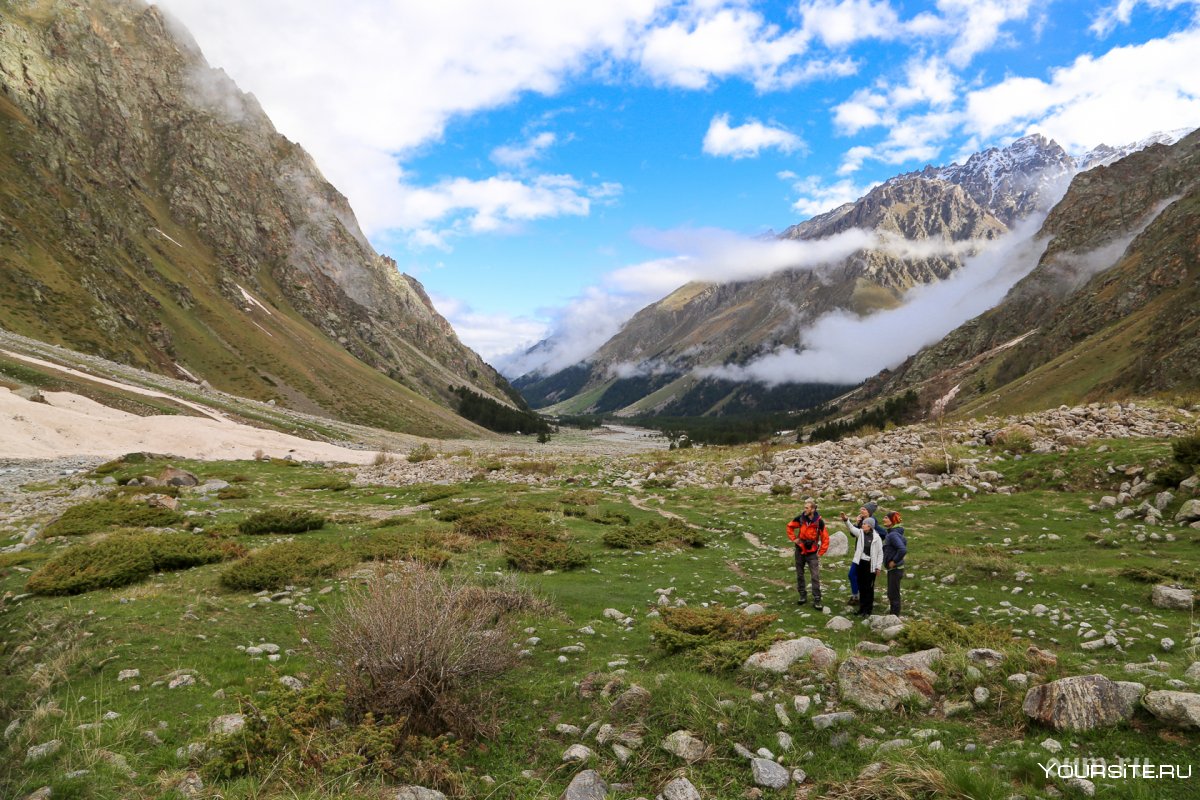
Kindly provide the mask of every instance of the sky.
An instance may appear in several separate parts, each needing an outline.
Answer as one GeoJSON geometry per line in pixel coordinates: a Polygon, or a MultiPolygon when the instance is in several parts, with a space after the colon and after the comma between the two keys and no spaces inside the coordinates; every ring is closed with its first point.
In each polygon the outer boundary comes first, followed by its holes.
{"type": "Polygon", "coordinates": [[[307,148],[329,180],[346,195],[371,243],[423,283],[463,341],[511,376],[533,369],[556,370],[588,356],[634,312],[691,279],[727,280],[777,269],[761,238],[860,196],[883,179],[930,164],[946,164],[1033,132],[1045,133],[1073,152],[1135,141],[1154,132],[1200,126],[1200,0],[937,0],[928,3],[893,0],[583,0],[261,0],[225,4],[206,0],[156,0],[187,27],[210,61],[257,98],[280,132],[307,148]],[[547,336],[556,344],[528,357],[522,351],[547,336]]]}

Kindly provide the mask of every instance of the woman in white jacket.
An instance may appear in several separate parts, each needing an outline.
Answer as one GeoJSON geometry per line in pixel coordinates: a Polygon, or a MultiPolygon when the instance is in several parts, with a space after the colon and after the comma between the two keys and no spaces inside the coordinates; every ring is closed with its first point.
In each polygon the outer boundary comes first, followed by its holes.
{"type": "Polygon", "coordinates": [[[874,531],[874,518],[868,517],[861,521],[861,531],[855,528],[844,513],[842,516],[856,542],[852,562],[857,572],[860,605],[858,615],[866,617],[873,613],[876,577],[882,569],[883,559],[883,548],[882,537],[874,531]]]}

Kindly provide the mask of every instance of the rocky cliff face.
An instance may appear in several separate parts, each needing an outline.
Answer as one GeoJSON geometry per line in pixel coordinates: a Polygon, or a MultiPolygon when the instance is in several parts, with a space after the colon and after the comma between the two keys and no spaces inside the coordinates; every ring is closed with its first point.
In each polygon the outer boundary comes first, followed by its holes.
{"type": "Polygon", "coordinates": [[[57,0],[7,4],[0,26],[0,269],[7,287],[0,302],[0,324],[15,331],[183,377],[192,376],[246,395],[420,432],[466,432],[472,428],[441,407],[451,403],[450,385],[465,385],[506,402],[507,383],[456,337],[415,280],[399,273],[392,261],[372,251],[343,195],[326,182],[304,149],[278,134],[253,97],[242,93],[221,71],[210,68],[188,35],[141,0],[104,0],[86,4],[57,0]]]}
{"type": "MultiPolygon", "coordinates": [[[[944,279],[961,266],[970,247],[948,247],[995,239],[1012,225],[1056,201],[1074,168],[1072,158],[1055,143],[1037,135],[972,156],[964,165],[934,168],[895,177],[857,200],[785,230],[780,239],[819,240],[857,229],[871,231],[903,241],[931,244],[932,255],[913,256],[886,249],[862,250],[837,263],[779,272],[759,280],[720,284],[691,284],[639,312],[586,362],[566,374],[524,379],[517,383],[533,404],[564,403],[562,410],[657,412],[676,414],[707,413],[729,407],[733,384],[714,392],[713,381],[696,381],[694,369],[747,361],[778,348],[800,348],[805,328],[820,315],[835,310],[848,310],[861,315],[898,305],[913,286],[944,279]],[[589,372],[581,382],[580,368],[589,372]]],[[[737,408],[749,408],[740,399],[737,408]]]]}

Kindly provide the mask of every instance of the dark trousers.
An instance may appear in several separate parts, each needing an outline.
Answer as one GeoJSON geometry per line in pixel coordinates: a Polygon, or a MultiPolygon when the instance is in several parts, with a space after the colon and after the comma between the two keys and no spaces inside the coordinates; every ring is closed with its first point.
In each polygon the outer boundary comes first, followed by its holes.
{"type": "Polygon", "coordinates": [[[814,604],[820,605],[821,601],[820,570],[819,556],[815,552],[806,554],[798,547],[794,547],[797,588],[801,602],[806,600],[806,589],[803,571],[806,563],[810,572],[814,604]]]}
{"type": "Polygon", "coordinates": [[[871,561],[860,561],[856,563],[860,603],[859,613],[863,616],[873,614],[875,589],[875,574],[871,568],[871,561]]]}
{"type": "Polygon", "coordinates": [[[890,613],[899,616],[901,613],[901,582],[904,577],[904,567],[895,567],[887,571],[887,595],[889,603],[890,613]]]}

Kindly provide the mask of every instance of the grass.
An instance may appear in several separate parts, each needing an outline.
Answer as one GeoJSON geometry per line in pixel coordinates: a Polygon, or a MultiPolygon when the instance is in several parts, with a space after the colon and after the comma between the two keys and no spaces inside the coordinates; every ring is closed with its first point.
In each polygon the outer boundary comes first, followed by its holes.
{"type": "MultiPolygon", "coordinates": [[[[990,689],[990,704],[963,718],[912,708],[893,714],[864,714],[845,729],[850,744],[837,744],[838,729],[817,731],[793,709],[791,697],[820,695],[836,703],[836,681],[807,669],[751,679],[736,668],[747,654],[779,636],[816,636],[845,656],[875,637],[860,625],[840,634],[824,629],[828,616],[796,606],[791,560],[751,544],[745,534],[777,546],[796,499],[786,495],[676,486],[655,502],[605,482],[591,462],[562,466],[548,486],[476,482],[454,486],[358,486],[342,491],[304,488],[346,478],[336,470],[261,462],[177,464],[204,479],[241,477],[248,495],[229,502],[183,492],[180,511],[250,551],[241,559],[155,572],[123,586],[6,602],[0,646],[0,725],[20,717],[21,729],[0,748],[0,796],[21,797],[46,784],[63,796],[102,800],[161,796],[185,771],[174,749],[206,738],[209,719],[248,708],[274,708],[304,731],[296,713],[337,716],[332,693],[316,689],[300,708],[267,701],[278,675],[297,675],[317,686],[322,670],[307,643],[326,643],[328,619],[365,572],[400,573],[417,560],[499,587],[520,568],[533,595],[512,593],[513,648],[528,651],[486,706],[499,735],[415,746],[400,770],[327,766],[374,747],[386,726],[309,738],[317,766],[287,755],[226,776],[206,773],[206,786],[230,800],[373,796],[403,780],[441,786],[462,796],[536,798],[560,796],[575,770],[560,767],[562,751],[579,739],[554,733],[555,724],[604,722],[617,693],[636,682],[652,693],[640,730],[644,743],[623,767],[591,738],[595,765],[608,781],[633,784],[614,800],[654,795],[685,765],[656,746],[670,732],[684,727],[715,747],[713,757],[685,769],[704,797],[740,796],[751,783],[748,766],[732,754],[731,743],[769,748],[808,773],[813,796],[866,796],[890,786],[920,798],[1044,796],[1048,782],[1036,766],[1041,740],[1053,734],[1072,755],[1144,757],[1175,764],[1196,740],[1140,714],[1130,727],[1076,736],[1027,728],[1007,675],[1035,668],[1025,654],[1031,644],[1058,654],[1057,668],[1035,667],[1047,677],[1095,672],[1126,681],[1125,663],[1166,662],[1166,671],[1136,675],[1150,688],[1167,688],[1197,656],[1184,650],[1193,622],[1187,613],[1153,608],[1149,589],[1161,577],[1184,582],[1200,565],[1197,536],[1184,528],[1156,529],[1157,540],[1088,507],[1120,481],[1106,466],[1172,460],[1169,442],[1098,443],[1053,457],[1029,454],[990,463],[1018,493],[955,497],[943,489],[904,514],[910,550],[904,593],[910,628],[894,651],[937,645],[947,652],[936,688],[947,701],[968,701],[977,685],[990,689]],[[709,529],[706,547],[611,547],[613,530],[691,531],[660,516],[659,509],[709,529]],[[264,512],[294,508],[322,516],[327,524],[301,535],[240,532],[240,523],[264,512]],[[1111,618],[1125,650],[1081,651],[1080,620],[1103,628],[1111,618]],[[917,747],[885,755],[854,745],[858,738],[913,738],[917,747]],[[989,671],[966,660],[969,647],[993,647],[1006,655],[1006,665],[989,671]],[[27,746],[61,738],[64,751],[44,763],[23,765],[27,746]],[[858,775],[873,760],[911,769],[860,785],[858,775]],[[198,685],[169,691],[167,676],[182,668],[196,670],[198,685]],[[237,649],[264,641],[281,646],[277,663],[237,649]],[[96,754],[103,749],[125,756],[138,777],[126,776],[96,754]],[[115,679],[119,669],[139,668],[140,693],[115,679]],[[930,752],[912,733],[929,729],[945,750],[930,752]],[[292,606],[252,596],[291,588],[292,606]],[[101,720],[108,709],[122,715],[90,732],[75,726],[101,720]],[[782,751],[775,736],[782,729],[794,736],[796,750],[782,751]],[[782,703],[793,719],[785,728],[774,715],[774,703],[782,703]],[[738,605],[763,603],[768,613],[751,618],[738,605]],[[633,619],[628,627],[604,614],[607,608],[633,619]],[[93,771],[82,781],[63,777],[83,767],[93,771]],[[1180,644],[1165,654],[1158,641],[1169,636],[1180,644]],[[142,738],[145,729],[156,729],[161,746],[142,738]]],[[[113,538],[141,536],[209,541],[207,535],[112,533],[44,541],[0,559],[0,594],[20,595],[34,570],[113,538]]],[[[826,602],[843,612],[844,559],[825,560],[826,602]]],[[[755,457],[752,449],[696,453],[716,463],[755,457]]],[[[1161,781],[1155,797],[1184,800],[1190,787],[1161,781]]],[[[1101,781],[1096,796],[1135,797],[1127,787],[1101,781]]],[[[154,468],[143,463],[118,466],[108,473],[119,479],[154,468]]],[[[853,504],[820,497],[827,519],[853,504]]]]}
{"type": "Polygon", "coordinates": [[[95,500],[69,507],[59,518],[47,525],[43,532],[43,537],[68,536],[81,536],[121,527],[166,527],[180,525],[185,518],[177,512],[121,500],[95,500]]]}

